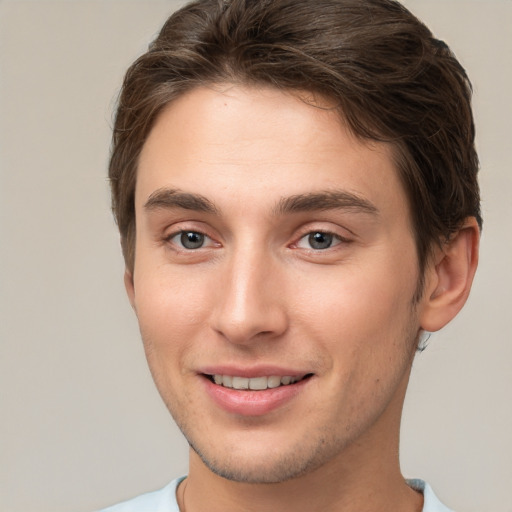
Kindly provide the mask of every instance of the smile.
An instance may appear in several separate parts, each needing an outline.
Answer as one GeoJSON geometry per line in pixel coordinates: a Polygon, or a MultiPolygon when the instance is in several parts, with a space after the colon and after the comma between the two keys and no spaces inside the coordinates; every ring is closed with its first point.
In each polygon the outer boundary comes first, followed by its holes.
{"type": "Polygon", "coordinates": [[[292,374],[288,369],[288,375],[276,375],[274,370],[268,369],[268,376],[261,369],[242,370],[240,375],[236,370],[232,372],[219,369],[217,371],[213,370],[202,373],[205,391],[215,404],[229,413],[245,417],[265,415],[289,403],[304,393],[313,377],[313,373],[292,374]]]}
{"type": "Polygon", "coordinates": [[[209,377],[216,384],[228,388],[238,390],[261,390],[272,389],[293,384],[311,375],[310,374],[303,376],[263,376],[250,378],[246,377],[216,374],[209,377]]]}

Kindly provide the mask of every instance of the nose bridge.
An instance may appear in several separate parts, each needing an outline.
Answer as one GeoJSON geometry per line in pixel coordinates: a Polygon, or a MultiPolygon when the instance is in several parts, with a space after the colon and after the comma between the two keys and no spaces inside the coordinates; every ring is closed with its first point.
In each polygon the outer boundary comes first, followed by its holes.
{"type": "Polygon", "coordinates": [[[283,333],[287,325],[287,319],[283,301],[280,299],[279,288],[282,280],[279,275],[279,269],[271,254],[260,245],[256,248],[254,244],[244,244],[243,247],[235,248],[229,258],[225,261],[224,278],[219,285],[219,300],[213,317],[213,327],[227,339],[231,342],[241,344],[249,342],[259,335],[266,335],[266,337],[275,337],[283,333]]]}

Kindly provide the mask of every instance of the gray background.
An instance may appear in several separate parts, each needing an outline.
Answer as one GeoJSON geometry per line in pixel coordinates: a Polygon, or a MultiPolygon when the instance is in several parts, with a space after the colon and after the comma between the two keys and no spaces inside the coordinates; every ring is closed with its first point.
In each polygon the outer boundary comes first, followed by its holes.
{"type": "MultiPolygon", "coordinates": [[[[0,392],[0,511],[5,512],[85,512],[157,487],[186,471],[187,447],[154,390],[145,362],[136,324],[122,287],[123,264],[111,215],[105,172],[108,154],[112,108],[124,69],[144,49],[178,1],[0,1],[0,392]]],[[[427,478],[443,500],[461,512],[511,512],[510,492],[512,488],[511,323],[512,183],[510,134],[512,77],[512,1],[412,0],[405,3],[453,48],[474,81],[485,224],[479,272],[467,307],[449,327],[432,337],[429,348],[417,358],[405,410],[401,459],[405,475],[427,478]]]]}

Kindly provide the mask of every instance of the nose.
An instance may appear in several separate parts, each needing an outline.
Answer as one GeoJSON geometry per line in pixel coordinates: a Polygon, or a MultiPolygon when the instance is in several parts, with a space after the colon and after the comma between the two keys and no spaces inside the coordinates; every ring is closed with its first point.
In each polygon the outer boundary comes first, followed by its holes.
{"type": "Polygon", "coordinates": [[[278,263],[262,251],[250,254],[246,251],[237,254],[225,262],[221,281],[219,279],[218,300],[212,311],[212,328],[231,343],[242,345],[251,343],[256,340],[268,340],[277,338],[287,330],[288,320],[283,290],[285,276],[278,263]]]}

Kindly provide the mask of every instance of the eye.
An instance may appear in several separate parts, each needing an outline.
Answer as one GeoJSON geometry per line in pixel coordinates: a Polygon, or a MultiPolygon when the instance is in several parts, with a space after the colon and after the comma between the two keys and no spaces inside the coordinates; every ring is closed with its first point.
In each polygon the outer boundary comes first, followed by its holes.
{"type": "Polygon", "coordinates": [[[205,242],[210,239],[202,233],[194,231],[181,231],[169,237],[169,241],[174,244],[181,248],[189,250],[200,249],[205,245],[205,242]]]}
{"type": "Polygon", "coordinates": [[[337,245],[341,242],[341,238],[333,233],[319,231],[315,231],[307,234],[300,239],[297,244],[297,247],[301,248],[317,250],[325,250],[337,245]]]}

